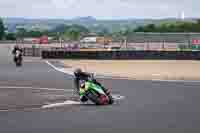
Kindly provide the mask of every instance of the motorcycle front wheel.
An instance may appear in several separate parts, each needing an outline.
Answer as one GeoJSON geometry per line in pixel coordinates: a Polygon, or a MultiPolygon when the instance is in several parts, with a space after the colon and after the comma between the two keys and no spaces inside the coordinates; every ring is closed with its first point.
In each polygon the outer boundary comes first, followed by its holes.
{"type": "Polygon", "coordinates": [[[111,104],[115,103],[114,102],[114,100],[112,96],[110,95],[108,95],[109,101],[108,103],[111,104]]]}
{"type": "Polygon", "coordinates": [[[89,99],[94,103],[97,105],[101,105],[101,100],[98,95],[93,92],[88,91],[86,94],[86,95],[88,98],[89,99]]]}

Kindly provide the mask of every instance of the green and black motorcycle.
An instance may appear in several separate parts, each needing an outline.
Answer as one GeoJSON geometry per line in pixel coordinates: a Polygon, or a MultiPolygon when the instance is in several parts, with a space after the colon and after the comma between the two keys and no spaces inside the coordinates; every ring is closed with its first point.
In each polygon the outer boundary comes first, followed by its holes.
{"type": "Polygon", "coordinates": [[[79,94],[81,98],[81,99],[85,99],[80,101],[84,102],[88,101],[88,99],[94,103],[94,104],[99,105],[106,105],[113,104],[114,102],[114,100],[110,94],[111,93],[107,94],[106,94],[100,85],[94,84],[96,83],[92,81],[94,80],[90,80],[84,81],[82,80],[80,84],[79,94]]]}

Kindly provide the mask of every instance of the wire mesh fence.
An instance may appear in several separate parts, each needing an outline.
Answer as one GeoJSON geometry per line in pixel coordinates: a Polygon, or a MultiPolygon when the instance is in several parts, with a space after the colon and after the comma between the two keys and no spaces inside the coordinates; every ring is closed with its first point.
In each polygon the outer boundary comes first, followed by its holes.
{"type": "Polygon", "coordinates": [[[126,48],[129,49],[131,48],[137,50],[157,50],[176,51],[185,51],[190,50],[188,51],[195,50],[200,50],[200,33],[133,33],[135,34],[128,35],[127,38],[127,43],[126,48]]]}

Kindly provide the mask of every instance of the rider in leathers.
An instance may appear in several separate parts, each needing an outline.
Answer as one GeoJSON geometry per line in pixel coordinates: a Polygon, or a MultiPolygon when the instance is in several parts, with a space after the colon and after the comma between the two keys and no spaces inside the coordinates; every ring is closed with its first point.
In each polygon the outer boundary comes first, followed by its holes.
{"type": "MultiPolygon", "coordinates": [[[[94,83],[102,87],[102,88],[107,95],[110,95],[110,92],[105,88],[98,82],[97,81],[97,80],[93,78],[93,77],[90,73],[84,72],[79,68],[75,70],[74,73],[75,78],[74,81],[75,87],[77,90],[77,92],[79,92],[80,82],[80,80],[84,80],[87,81],[88,79],[92,79],[94,83]]],[[[82,101],[87,101],[87,98],[86,97],[82,97],[81,100],[82,101]]]]}
{"type": "MultiPolygon", "coordinates": [[[[17,50],[19,50],[22,53],[23,52],[22,48],[19,47],[18,45],[15,45],[13,50],[12,50],[12,54],[15,55],[17,50]]],[[[14,61],[16,61],[16,58],[14,57],[14,61]]],[[[21,56],[23,56],[21,55],[21,56]]],[[[21,58],[22,58],[22,57],[21,58]]]]}

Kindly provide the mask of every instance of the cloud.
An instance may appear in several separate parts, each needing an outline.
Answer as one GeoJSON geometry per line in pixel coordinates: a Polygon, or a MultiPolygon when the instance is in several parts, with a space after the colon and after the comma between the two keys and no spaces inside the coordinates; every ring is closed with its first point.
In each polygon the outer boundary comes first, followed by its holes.
{"type": "Polygon", "coordinates": [[[185,11],[186,17],[193,16],[199,17],[200,7],[199,9],[200,0],[169,0],[165,1],[157,0],[103,0],[0,0],[0,16],[17,17],[37,17],[44,18],[48,17],[51,18],[72,18],[78,16],[92,16],[100,18],[137,18],[141,18],[145,17],[150,18],[177,17],[180,12],[185,11]]]}

